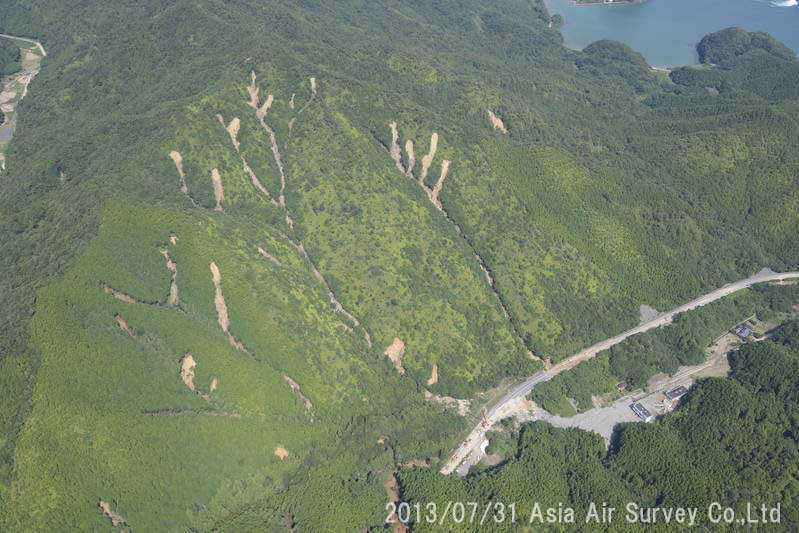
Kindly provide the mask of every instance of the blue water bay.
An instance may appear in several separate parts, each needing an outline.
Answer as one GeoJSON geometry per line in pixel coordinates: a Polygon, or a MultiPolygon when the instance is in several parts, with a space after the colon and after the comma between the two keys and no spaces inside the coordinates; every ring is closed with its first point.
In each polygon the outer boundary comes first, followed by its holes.
{"type": "Polygon", "coordinates": [[[652,66],[676,66],[697,63],[695,46],[704,35],[731,26],[737,26],[750,31],[766,31],[795,51],[799,53],[799,7],[797,0],[648,0],[640,4],[617,5],[600,4],[594,5],[577,5],[571,0],[544,0],[551,13],[562,15],[565,21],[562,30],[566,44],[573,48],[582,48],[594,41],[605,38],[618,40],[641,52],[652,66]]]}

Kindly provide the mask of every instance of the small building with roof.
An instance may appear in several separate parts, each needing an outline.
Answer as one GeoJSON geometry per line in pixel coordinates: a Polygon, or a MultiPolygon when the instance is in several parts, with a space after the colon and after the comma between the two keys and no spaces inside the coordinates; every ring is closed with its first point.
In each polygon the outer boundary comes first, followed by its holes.
{"type": "Polygon", "coordinates": [[[639,418],[645,422],[651,422],[654,418],[650,411],[639,402],[631,404],[630,408],[639,418]]]}
{"type": "Polygon", "coordinates": [[[740,339],[744,340],[748,340],[752,333],[752,329],[745,325],[741,325],[736,327],[734,331],[735,335],[737,335],[740,339]]]}

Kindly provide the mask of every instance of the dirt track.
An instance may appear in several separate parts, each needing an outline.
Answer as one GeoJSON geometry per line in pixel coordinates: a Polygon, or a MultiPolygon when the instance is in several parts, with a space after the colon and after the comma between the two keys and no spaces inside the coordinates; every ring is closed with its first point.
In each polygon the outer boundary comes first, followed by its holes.
{"type": "Polygon", "coordinates": [[[45,49],[39,41],[27,38],[15,36],[7,34],[0,33],[0,37],[18,40],[22,41],[27,42],[34,45],[38,48],[44,58],[47,56],[45,49]]]}

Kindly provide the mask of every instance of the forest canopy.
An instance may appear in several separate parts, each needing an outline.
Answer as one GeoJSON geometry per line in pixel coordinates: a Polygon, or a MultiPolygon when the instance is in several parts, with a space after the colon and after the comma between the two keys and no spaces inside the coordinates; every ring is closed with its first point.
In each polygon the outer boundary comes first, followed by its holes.
{"type": "Polygon", "coordinates": [[[788,61],[795,61],[796,57],[794,52],[765,32],[748,32],[740,28],[728,28],[723,30],[707,35],[700,41],[697,47],[700,63],[714,64],[723,67],[732,67],[739,58],[757,50],[761,50],[776,58],[788,61]]]}
{"type": "MultiPolygon", "coordinates": [[[[39,39],[48,53],[15,114],[18,126],[7,148],[0,215],[0,530],[106,530],[116,512],[133,531],[289,528],[302,531],[382,529],[392,475],[404,465],[426,465],[429,485],[464,491],[459,481],[432,475],[499,387],[514,383],[593,344],[639,324],[642,305],[665,311],[767,267],[780,272],[799,268],[799,152],[795,149],[799,120],[796,63],[773,54],[752,35],[737,59],[723,68],[706,64],[668,76],[648,69],[638,53],[604,40],[582,51],[569,49],[542,1],[304,0],[144,0],[137,2],[34,0],[6,3],[0,13],[2,31],[39,39]]],[[[541,481],[553,499],[653,486],[627,463],[622,481],[607,467],[601,443],[589,435],[533,426],[526,435],[528,462],[504,475],[541,481]],[[560,458],[578,457],[587,466],[571,470],[560,458]]],[[[648,372],[693,360],[716,323],[684,319],[685,342],[666,336],[578,367],[569,377],[602,388],[619,377],[640,383],[648,372]]],[[[631,439],[651,439],[680,469],[682,433],[666,423],[622,430],[631,439]]],[[[728,382],[712,393],[747,396],[744,384],[728,382]]],[[[672,488],[664,484],[643,495],[654,500],[672,488]]],[[[785,449],[791,441],[774,431],[768,438],[785,449]]],[[[783,480],[770,472],[755,485],[783,480]]]]}
{"type": "Polygon", "coordinates": [[[4,38],[0,38],[0,78],[2,78],[15,73],[19,71],[21,67],[20,62],[20,48],[12,41],[4,38]]]}

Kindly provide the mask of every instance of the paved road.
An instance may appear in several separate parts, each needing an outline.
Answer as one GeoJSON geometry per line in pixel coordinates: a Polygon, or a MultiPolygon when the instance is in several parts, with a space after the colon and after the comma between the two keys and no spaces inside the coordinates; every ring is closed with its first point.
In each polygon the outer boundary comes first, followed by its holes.
{"type": "Polygon", "coordinates": [[[44,48],[40,42],[32,39],[6,34],[0,33],[0,37],[13,39],[22,41],[27,42],[34,45],[38,48],[44,58],[47,54],[44,48]]]}
{"type": "Polygon", "coordinates": [[[549,369],[536,373],[507,393],[488,410],[486,417],[490,426],[486,428],[479,424],[475,427],[464,442],[454,452],[441,469],[441,473],[449,474],[458,469],[459,474],[465,474],[469,468],[482,458],[480,446],[485,439],[485,434],[494,423],[508,416],[508,404],[514,400],[526,397],[537,384],[550,380],[559,373],[572,368],[585,361],[633,336],[671,323],[676,315],[705,305],[758,283],[781,281],[788,279],[799,278],[799,272],[776,273],[766,268],[751,277],[726,285],[656,317],[618,335],[600,342],[572,356],[549,369]]]}

